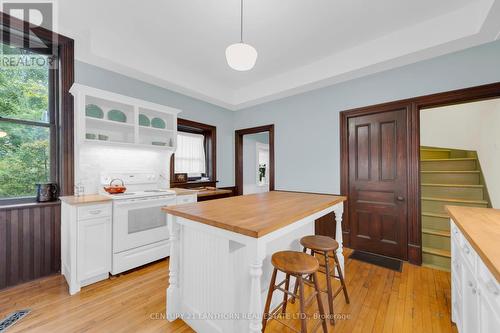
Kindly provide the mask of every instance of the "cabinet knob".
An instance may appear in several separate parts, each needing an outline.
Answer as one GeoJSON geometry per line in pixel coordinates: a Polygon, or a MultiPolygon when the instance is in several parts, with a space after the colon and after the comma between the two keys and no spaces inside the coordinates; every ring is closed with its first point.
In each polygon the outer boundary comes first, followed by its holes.
{"type": "Polygon", "coordinates": [[[404,201],[404,197],[402,196],[397,196],[397,200],[400,201],[404,201]]]}

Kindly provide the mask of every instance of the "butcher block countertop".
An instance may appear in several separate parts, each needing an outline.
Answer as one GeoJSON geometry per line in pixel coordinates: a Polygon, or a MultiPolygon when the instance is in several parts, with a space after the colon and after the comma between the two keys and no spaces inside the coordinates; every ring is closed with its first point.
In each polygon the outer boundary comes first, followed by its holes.
{"type": "Polygon", "coordinates": [[[446,206],[447,210],[455,223],[481,258],[484,263],[500,283],[500,210],[496,209],[456,206],[446,206]]]}
{"type": "Polygon", "coordinates": [[[269,233],[286,226],[308,216],[321,211],[338,203],[345,201],[345,197],[340,196],[289,192],[273,191],[264,193],[232,197],[215,200],[161,208],[166,212],[170,214],[255,238],[261,237],[269,233]]]}
{"type": "Polygon", "coordinates": [[[111,199],[110,197],[102,195],[96,194],[94,195],[72,196],[63,196],[59,198],[61,201],[70,205],[86,204],[90,203],[94,203],[110,201],[111,199]]]}

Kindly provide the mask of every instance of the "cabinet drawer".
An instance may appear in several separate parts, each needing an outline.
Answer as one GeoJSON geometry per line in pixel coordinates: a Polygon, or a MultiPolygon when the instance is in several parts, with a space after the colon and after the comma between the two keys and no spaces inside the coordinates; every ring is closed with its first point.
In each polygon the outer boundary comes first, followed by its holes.
{"type": "Polygon", "coordinates": [[[111,206],[110,204],[101,204],[99,205],[91,205],[78,207],[77,214],[79,220],[94,218],[107,217],[111,216],[112,211],[111,206]]]}
{"type": "Polygon", "coordinates": [[[460,242],[461,233],[460,231],[453,221],[454,220],[450,220],[450,227],[451,235],[452,239],[458,241],[456,242],[460,242]]]}
{"type": "Polygon", "coordinates": [[[462,287],[460,283],[462,279],[462,263],[460,259],[456,257],[452,257],[451,263],[452,265],[452,283],[456,282],[455,283],[454,285],[458,290],[461,294],[461,289],[462,287]]]}
{"type": "Polygon", "coordinates": [[[500,285],[492,274],[486,266],[481,260],[478,260],[478,266],[479,284],[483,292],[483,296],[487,297],[490,301],[490,303],[495,304],[495,308],[499,310],[500,313],[500,285]]]}
{"type": "Polygon", "coordinates": [[[177,204],[181,204],[192,203],[197,202],[197,199],[196,195],[185,195],[181,196],[177,196],[177,204]]]}
{"type": "Polygon", "coordinates": [[[467,240],[462,234],[461,237],[461,251],[462,257],[464,260],[469,266],[474,273],[476,269],[477,254],[476,253],[470,244],[467,240]]]}

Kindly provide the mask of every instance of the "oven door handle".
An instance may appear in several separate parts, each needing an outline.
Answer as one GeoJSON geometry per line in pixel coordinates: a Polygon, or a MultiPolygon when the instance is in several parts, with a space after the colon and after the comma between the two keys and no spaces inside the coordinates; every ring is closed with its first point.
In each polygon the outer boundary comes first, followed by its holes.
{"type": "Polygon", "coordinates": [[[141,205],[154,206],[159,204],[160,202],[161,206],[164,206],[174,204],[175,204],[176,200],[177,199],[175,197],[171,198],[159,198],[155,199],[147,198],[142,198],[123,200],[119,200],[115,201],[116,206],[121,206],[137,204],[141,205]]]}

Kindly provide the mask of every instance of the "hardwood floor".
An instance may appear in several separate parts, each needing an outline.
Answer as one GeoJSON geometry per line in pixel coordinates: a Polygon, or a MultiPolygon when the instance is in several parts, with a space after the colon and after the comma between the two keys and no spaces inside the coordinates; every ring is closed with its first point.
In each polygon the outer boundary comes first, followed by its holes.
{"type": "MultiPolygon", "coordinates": [[[[190,328],[180,320],[169,322],[161,318],[165,311],[165,291],[168,281],[168,261],[164,260],[108,280],[83,288],[79,294],[70,297],[67,291],[67,286],[62,276],[53,276],[8,289],[0,292],[0,318],[4,317],[15,310],[29,308],[33,311],[30,314],[8,330],[9,333],[24,332],[193,332],[190,328]]],[[[405,263],[401,273],[349,259],[346,263],[347,285],[352,303],[347,305],[340,294],[335,300],[335,313],[345,316],[344,320],[338,319],[335,326],[329,326],[330,332],[456,332],[456,327],[450,322],[450,273],[405,263]]],[[[292,331],[272,320],[268,325],[266,332],[290,332],[292,331]]],[[[289,304],[287,312],[294,313],[297,305],[289,304]]],[[[313,303],[306,311],[312,314],[317,310],[313,303]]],[[[295,327],[299,328],[299,322],[291,321],[295,327]]],[[[351,250],[346,249],[346,258],[351,250]]],[[[311,328],[315,322],[310,321],[311,328]]]]}

